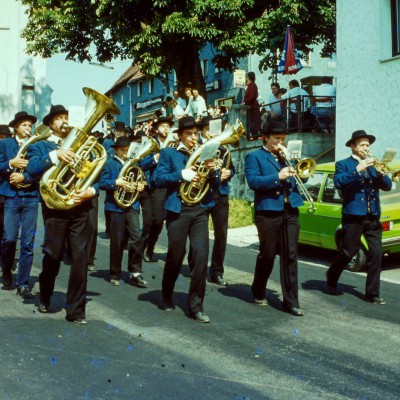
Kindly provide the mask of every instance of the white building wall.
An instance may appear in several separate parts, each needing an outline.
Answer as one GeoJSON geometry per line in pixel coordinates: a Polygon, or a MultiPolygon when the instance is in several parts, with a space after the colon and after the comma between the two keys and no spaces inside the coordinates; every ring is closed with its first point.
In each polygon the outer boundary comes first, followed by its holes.
{"type": "Polygon", "coordinates": [[[336,124],[336,159],[340,159],[349,154],[349,150],[344,144],[355,130],[362,129],[377,137],[377,141],[371,149],[376,156],[382,156],[386,147],[395,147],[400,148],[400,57],[391,58],[391,43],[390,0],[365,0],[359,1],[337,0],[337,105],[336,124]]]}
{"type": "Polygon", "coordinates": [[[38,57],[34,57],[28,56],[25,52],[25,41],[20,37],[21,32],[27,21],[27,17],[24,13],[21,3],[15,0],[2,0],[0,16],[0,124],[6,124],[13,119],[15,112],[23,110],[35,114],[40,121],[49,109],[51,102],[51,89],[46,82],[46,64],[44,60],[38,57]]]}

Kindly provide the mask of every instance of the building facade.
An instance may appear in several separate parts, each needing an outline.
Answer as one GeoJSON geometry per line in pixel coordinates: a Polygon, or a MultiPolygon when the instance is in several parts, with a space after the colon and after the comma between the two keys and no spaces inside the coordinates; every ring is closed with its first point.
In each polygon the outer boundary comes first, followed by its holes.
{"type": "Polygon", "coordinates": [[[46,81],[46,61],[38,57],[28,56],[25,51],[26,44],[20,36],[22,30],[26,24],[27,17],[24,13],[24,9],[20,2],[13,0],[3,0],[0,18],[0,124],[7,124],[12,120],[16,112],[22,110],[26,111],[37,116],[39,121],[46,115],[50,107],[52,90],[48,85],[46,81]]]}
{"type": "Polygon", "coordinates": [[[362,129],[377,137],[377,141],[373,146],[373,151],[377,157],[381,157],[386,148],[399,147],[400,101],[400,0],[364,0],[361,8],[360,3],[344,0],[337,0],[337,90],[336,147],[336,158],[340,159],[349,153],[344,144],[355,130],[362,129]]]}

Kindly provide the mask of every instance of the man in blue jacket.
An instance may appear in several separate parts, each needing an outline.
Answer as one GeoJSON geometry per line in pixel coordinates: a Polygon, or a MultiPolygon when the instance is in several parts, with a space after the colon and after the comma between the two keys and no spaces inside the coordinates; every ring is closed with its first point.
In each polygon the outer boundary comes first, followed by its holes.
{"type": "MultiPolygon", "coordinates": [[[[45,229],[43,248],[42,270],[39,276],[40,293],[39,298],[39,312],[47,313],[51,304],[51,297],[54,291],[55,281],[59,271],[61,261],[64,255],[65,243],[68,238],[71,251],[72,260],[69,278],[66,300],[66,320],[79,324],[86,324],[87,254],[87,229],[89,210],[92,206],[90,199],[97,193],[94,187],[74,193],[73,199],[75,206],[68,210],[49,208],[43,200],[42,205],[42,211],[45,229]]],[[[27,156],[28,160],[27,173],[34,178],[39,180],[43,173],[59,161],[68,164],[74,160],[75,154],[71,149],[59,148],[63,140],[67,138],[70,131],[68,124],[68,112],[63,105],[53,105],[50,110],[49,114],[44,117],[43,123],[51,128],[52,134],[48,139],[37,142],[29,147],[27,156]]]]}
{"type": "Polygon", "coordinates": [[[342,213],[343,238],[339,253],[327,272],[327,292],[332,295],[343,294],[337,288],[337,284],[342,272],[359,249],[361,236],[364,235],[368,244],[367,277],[365,290],[366,300],[375,304],[384,305],[385,301],[380,297],[380,278],[382,258],[382,227],[379,219],[381,214],[379,190],[391,191],[392,183],[389,177],[378,172],[374,166],[374,160],[368,156],[370,145],[375,142],[375,136],[367,134],[364,130],[358,130],[352,133],[352,138],[346,142],[346,146],[351,148],[352,152],[351,156],[336,163],[334,179],[335,186],[342,191],[343,202],[342,213]]]}
{"type": "Polygon", "coordinates": [[[304,204],[294,178],[295,170],[283,160],[282,146],[286,138],[286,134],[261,131],[263,135],[263,147],[248,154],[245,160],[245,173],[249,187],[254,191],[255,223],[258,231],[259,241],[259,253],[257,257],[254,277],[251,289],[256,304],[263,306],[268,305],[265,295],[266,286],[274,265],[276,254],[280,254],[280,273],[283,296],[283,308],[294,316],[302,316],[303,312],[299,307],[298,294],[297,259],[297,245],[299,232],[298,207],[304,204]]]}
{"type": "MultiPolygon", "coordinates": [[[[199,182],[199,176],[194,167],[186,168],[186,164],[191,152],[198,143],[198,126],[193,117],[183,117],[179,122],[178,132],[179,144],[176,148],[168,147],[161,150],[158,165],[154,175],[156,187],[167,188],[165,207],[167,214],[166,220],[168,236],[168,251],[163,275],[162,290],[163,301],[161,307],[167,311],[171,311],[175,308],[172,299],[174,287],[182,265],[186,250],[186,241],[189,236],[192,255],[191,259],[192,269],[188,301],[189,315],[198,322],[205,323],[211,322],[209,318],[204,312],[203,306],[206,284],[209,240],[207,208],[211,207],[213,203],[211,196],[205,196],[200,203],[190,204],[185,203],[179,196],[179,190],[182,182],[199,182]]],[[[216,188],[220,185],[220,178],[214,159],[204,161],[209,172],[207,178],[211,187],[216,188]]]]}
{"type": "Polygon", "coordinates": [[[20,243],[20,249],[17,278],[16,280],[17,294],[24,298],[32,298],[33,296],[29,283],[30,273],[33,262],[34,239],[36,231],[38,208],[38,185],[25,170],[28,162],[23,156],[16,156],[20,148],[31,134],[33,124],[37,121],[36,117],[25,112],[26,111],[16,112],[14,119],[8,125],[14,129],[15,136],[0,141],[0,195],[5,196],[4,230],[1,248],[3,272],[3,288],[12,289],[12,269],[14,262],[17,239],[21,228],[20,243]]]}
{"type": "MultiPolygon", "coordinates": [[[[129,239],[128,269],[132,284],[142,288],[147,288],[147,283],[142,276],[142,250],[140,236],[139,209],[139,201],[137,200],[131,207],[125,208],[116,203],[114,196],[116,190],[123,188],[130,192],[130,185],[124,177],[119,177],[120,172],[127,158],[130,142],[127,137],[118,137],[113,147],[114,151],[114,156],[108,159],[100,177],[100,189],[106,190],[106,195],[104,207],[110,214],[110,275],[111,285],[120,286],[121,282],[121,266],[126,239],[126,232],[128,232],[129,239]]],[[[143,183],[139,183],[134,189],[142,191],[144,187],[143,183]]]]}

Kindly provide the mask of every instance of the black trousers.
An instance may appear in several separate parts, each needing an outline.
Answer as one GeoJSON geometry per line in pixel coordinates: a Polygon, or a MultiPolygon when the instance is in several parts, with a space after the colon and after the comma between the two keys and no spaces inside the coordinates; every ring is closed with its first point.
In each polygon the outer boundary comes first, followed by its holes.
{"type": "Polygon", "coordinates": [[[298,296],[297,247],[299,232],[298,209],[288,206],[282,211],[256,211],[255,218],[255,222],[258,232],[260,248],[257,258],[254,277],[252,285],[252,291],[254,298],[259,299],[265,298],[265,291],[267,283],[273,268],[276,255],[280,254],[280,278],[284,304],[290,307],[299,307],[298,296]]]}
{"type": "Polygon", "coordinates": [[[96,252],[97,245],[98,223],[98,196],[95,196],[90,200],[92,204],[92,208],[88,212],[88,241],[87,245],[88,255],[88,265],[94,265],[95,256],[96,252]]]}
{"type": "Polygon", "coordinates": [[[380,290],[380,278],[382,259],[382,227],[378,216],[369,215],[365,216],[342,215],[343,237],[342,245],[339,253],[327,272],[327,276],[328,284],[332,286],[336,286],[342,272],[345,268],[350,260],[354,257],[359,249],[361,236],[364,234],[367,241],[369,250],[367,264],[367,275],[365,293],[367,297],[378,297],[380,290]]]}
{"type": "Polygon", "coordinates": [[[131,273],[142,273],[142,256],[140,234],[139,213],[131,208],[127,211],[123,212],[110,212],[110,275],[111,279],[121,279],[122,262],[123,254],[126,242],[126,232],[128,232],[129,239],[128,260],[128,271],[131,273]]]}
{"type": "MultiPolygon", "coordinates": [[[[4,212],[5,202],[5,198],[4,196],[0,196],[0,243],[3,237],[4,225],[4,212]]],[[[1,262],[1,247],[0,245],[0,264],[1,262]]]]}
{"type": "Polygon", "coordinates": [[[209,247],[208,243],[209,239],[208,232],[208,218],[206,209],[197,206],[191,207],[183,206],[180,214],[167,212],[168,250],[164,271],[162,285],[162,290],[163,300],[167,302],[172,302],[172,297],[176,281],[179,275],[180,271],[186,251],[186,241],[189,237],[192,253],[192,269],[188,299],[188,307],[191,314],[203,311],[203,302],[205,294],[206,284],[208,253],[209,247]]]}
{"type": "Polygon", "coordinates": [[[67,238],[71,249],[71,257],[72,261],[71,265],[67,292],[66,309],[67,318],[71,319],[84,318],[85,314],[87,279],[87,241],[88,211],[92,206],[89,201],[81,205],[70,210],[57,210],[49,209],[46,205],[42,204],[42,209],[45,228],[45,234],[43,248],[44,257],[42,263],[42,271],[39,276],[40,292],[40,300],[46,303],[49,303],[54,290],[55,281],[60,269],[60,263],[64,254],[64,244],[67,238]]]}
{"type": "Polygon", "coordinates": [[[223,266],[226,251],[229,213],[229,199],[227,195],[222,195],[216,190],[213,194],[213,198],[215,202],[215,206],[210,211],[210,215],[212,219],[214,230],[214,241],[211,260],[210,271],[210,276],[212,280],[217,278],[218,276],[223,277],[224,271],[224,264],[223,266]]]}
{"type": "Polygon", "coordinates": [[[140,195],[140,205],[141,203],[143,221],[141,238],[142,242],[143,250],[150,254],[154,252],[155,245],[162,230],[165,217],[165,213],[164,204],[165,202],[167,189],[159,188],[150,188],[146,186],[144,191],[140,195]]]}

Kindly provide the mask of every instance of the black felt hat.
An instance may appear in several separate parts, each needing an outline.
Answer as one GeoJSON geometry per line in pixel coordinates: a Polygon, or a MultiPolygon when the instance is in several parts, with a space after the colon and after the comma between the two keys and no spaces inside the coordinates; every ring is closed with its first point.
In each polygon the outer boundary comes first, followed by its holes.
{"type": "Polygon", "coordinates": [[[8,125],[3,124],[1,125],[0,126],[0,135],[6,135],[11,136],[11,132],[8,125]]]}
{"type": "Polygon", "coordinates": [[[189,129],[196,126],[196,127],[201,128],[201,126],[200,124],[196,122],[194,118],[190,116],[187,116],[180,119],[179,120],[178,129],[173,132],[181,133],[183,130],[188,129],[189,129]]]}
{"type": "Polygon", "coordinates": [[[15,124],[20,121],[28,120],[32,122],[32,124],[36,123],[37,119],[35,116],[31,115],[30,115],[25,111],[21,111],[16,113],[14,118],[9,124],[10,127],[14,127],[15,124]]]}
{"type": "Polygon", "coordinates": [[[126,136],[122,136],[117,138],[115,143],[110,146],[114,148],[119,147],[129,147],[131,143],[129,139],[126,136]]]}
{"type": "Polygon", "coordinates": [[[153,128],[157,128],[159,124],[166,123],[168,123],[171,128],[174,124],[174,122],[170,119],[166,117],[160,117],[154,122],[153,123],[153,128]]]}
{"type": "Polygon", "coordinates": [[[351,139],[346,142],[346,146],[349,147],[354,143],[354,141],[360,138],[368,138],[370,143],[370,144],[374,143],[376,139],[375,136],[367,134],[364,130],[358,130],[354,132],[353,133],[351,139]]]}
{"type": "Polygon", "coordinates": [[[122,121],[116,121],[115,124],[115,129],[118,130],[124,130],[126,127],[125,123],[122,121]]]}
{"type": "Polygon", "coordinates": [[[68,114],[68,110],[62,105],[52,105],[50,111],[48,115],[46,115],[43,119],[43,124],[47,126],[49,126],[50,123],[54,116],[58,115],[59,114],[68,114]]]}
{"type": "Polygon", "coordinates": [[[209,125],[211,120],[214,120],[214,118],[209,115],[203,117],[202,118],[199,123],[199,125],[203,128],[204,126],[208,126],[209,125]]]}
{"type": "Polygon", "coordinates": [[[137,131],[134,135],[134,139],[138,139],[144,137],[146,137],[147,136],[145,132],[142,130],[137,131]]]}

